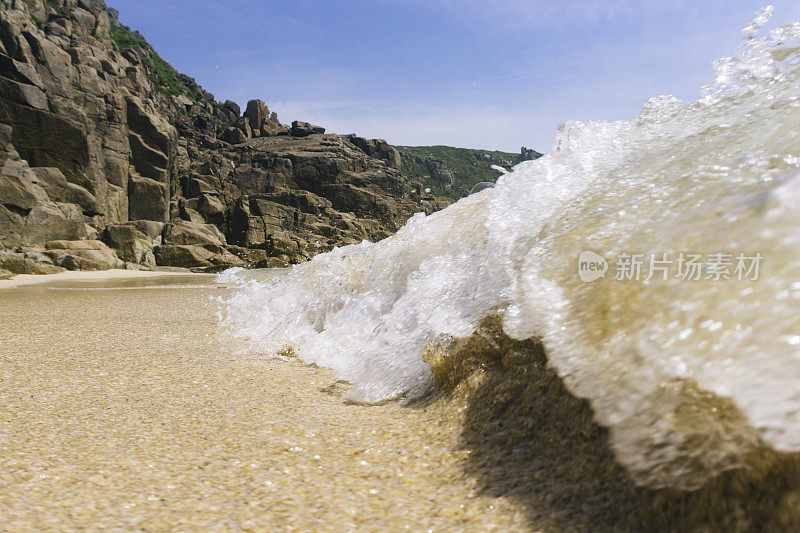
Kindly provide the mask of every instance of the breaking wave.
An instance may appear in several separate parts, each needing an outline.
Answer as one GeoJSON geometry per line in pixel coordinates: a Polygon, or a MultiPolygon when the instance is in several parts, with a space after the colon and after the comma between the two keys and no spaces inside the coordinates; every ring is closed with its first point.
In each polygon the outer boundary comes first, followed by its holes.
{"type": "Polygon", "coordinates": [[[354,385],[349,395],[352,401],[372,403],[392,398],[420,399],[449,379],[423,359],[423,351],[471,336],[487,318],[498,317],[505,336],[518,340],[537,339],[544,347],[548,361],[572,395],[588,400],[597,423],[607,428],[616,457],[642,485],[693,488],[725,470],[737,467],[751,450],[764,447],[780,452],[800,452],[800,130],[800,24],[787,25],[760,35],[772,11],[767,7],[746,27],[739,55],[714,62],[714,80],[695,103],[664,96],[649,100],[638,118],[614,122],[567,122],[557,133],[552,152],[539,160],[522,163],[499,179],[495,188],[482,190],[431,216],[418,214],[390,239],[335,249],[266,282],[247,281],[239,274],[225,278],[241,285],[227,303],[223,323],[233,335],[246,339],[251,352],[273,354],[290,347],[307,362],[327,367],[354,385]],[[589,283],[578,276],[578,257],[590,250],[609,271],[589,283]],[[679,277],[678,261],[691,255],[702,257],[698,279],[679,277]],[[735,269],[740,258],[762,258],[759,271],[742,280],[735,269]],[[640,279],[630,270],[619,278],[620,268],[637,257],[642,258],[640,279]],[[657,257],[670,271],[645,272],[657,257]]]}

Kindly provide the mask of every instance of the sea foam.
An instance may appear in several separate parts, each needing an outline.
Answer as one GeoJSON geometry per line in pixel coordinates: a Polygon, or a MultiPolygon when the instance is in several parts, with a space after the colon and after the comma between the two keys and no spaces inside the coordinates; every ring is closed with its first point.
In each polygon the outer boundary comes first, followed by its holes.
{"type": "Polygon", "coordinates": [[[779,451],[800,451],[800,107],[800,24],[787,25],[760,36],[758,31],[770,15],[768,8],[746,27],[739,55],[715,61],[715,80],[695,103],[664,96],[649,100],[638,118],[614,122],[567,122],[559,129],[551,153],[538,160],[521,163],[489,189],[480,191],[433,215],[416,214],[397,234],[380,242],[347,246],[319,256],[267,282],[243,282],[227,303],[223,324],[232,335],[245,339],[251,353],[274,354],[290,345],[306,362],[328,367],[354,385],[349,399],[368,403],[426,395],[435,385],[430,367],[422,359],[422,351],[436,337],[468,337],[486,317],[500,314],[505,334],[516,339],[541,338],[549,361],[573,395],[589,400],[597,422],[609,429],[616,456],[643,484],[680,486],[682,473],[675,465],[688,430],[685,410],[708,408],[709,416],[721,416],[707,396],[730,399],[739,428],[721,445],[723,454],[739,455],[756,442],[779,451]],[[633,254],[677,258],[683,253],[706,257],[700,279],[687,281],[674,276],[624,281],[615,279],[614,266],[633,254]],[[715,279],[707,258],[717,254],[763,256],[758,279],[715,279]],[[578,275],[578,257],[588,249],[612,265],[604,277],[587,284],[578,275]],[[755,437],[741,440],[742,431],[755,437]]]}

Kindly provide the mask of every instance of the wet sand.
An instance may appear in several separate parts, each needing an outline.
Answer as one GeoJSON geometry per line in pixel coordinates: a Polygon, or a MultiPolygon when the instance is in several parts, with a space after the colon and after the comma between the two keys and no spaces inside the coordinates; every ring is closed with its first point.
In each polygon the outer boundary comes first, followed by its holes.
{"type": "Polygon", "coordinates": [[[48,284],[66,282],[104,281],[123,280],[133,280],[137,282],[141,280],[147,280],[153,278],[192,276],[188,272],[170,271],[141,271],[117,269],[98,271],[68,271],[55,274],[41,275],[23,274],[13,276],[9,279],[0,279],[0,289],[6,289],[29,285],[48,284]]]}
{"type": "Polygon", "coordinates": [[[214,297],[224,296],[229,288],[214,285],[210,276],[134,276],[116,280],[62,281],[0,290],[0,522],[3,530],[250,530],[499,530],[519,529],[529,525],[529,516],[513,499],[484,492],[464,467],[470,452],[459,445],[460,432],[436,412],[392,404],[359,407],[342,401],[347,384],[338,383],[328,371],[274,359],[236,355],[218,330],[214,297]]]}

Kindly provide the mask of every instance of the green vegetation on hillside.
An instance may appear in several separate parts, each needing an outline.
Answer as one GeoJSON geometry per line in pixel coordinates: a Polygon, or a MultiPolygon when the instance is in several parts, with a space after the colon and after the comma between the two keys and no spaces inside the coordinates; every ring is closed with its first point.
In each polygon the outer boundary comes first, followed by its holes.
{"type": "Polygon", "coordinates": [[[138,32],[134,32],[128,27],[118,23],[111,23],[110,37],[117,45],[120,50],[131,50],[138,54],[148,73],[148,79],[155,90],[167,96],[182,94],[189,94],[189,90],[181,79],[181,75],[170,65],[158,55],[153,48],[138,32]]]}
{"type": "Polygon", "coordinates": [[[520,154],[497,151],[449,147],[450,146],[396,146],[402,157],[402,172],[409,180],[421,182],[424,188],[431,188],[431,194],[459,199],[467,195],[476,184],[482,182],[495,182],[502,173],[490,167],[495,164],[507,169],[520,162],[520,154]],[[431,176],[437,167],[452,174],[452,186],[431,176]]]}

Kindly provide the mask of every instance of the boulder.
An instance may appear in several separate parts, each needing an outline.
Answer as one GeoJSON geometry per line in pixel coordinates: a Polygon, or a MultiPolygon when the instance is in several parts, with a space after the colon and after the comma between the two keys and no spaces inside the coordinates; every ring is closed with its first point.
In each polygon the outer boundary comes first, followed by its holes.
{"type": "Polygon", "coordinates": [[[452,173],[448,170],[446,164],[442,161],[430,158],[426,160],[425,163],[433,180],[446,185],[452,185],[453,181],[452,173]]]}
{"type": "Polygon", "coordinates": [[[0,176],[0,204],[3,204],[25,210],[29,210],[39,204],[48,200],[47,194],[39,187],[34,184],[35,175],[27,169],[17,169],[11,170],[10,165],[7,164],[0,176]]]}
{"type": "Polygon", "coordinates": [[[164,266],[189,268],[202,267],[207,267],[212,265],[211,260],[215,257],[215,253],[197,245],[162,245],[154,248],[154,253],[157,265],[164,266]]]}
{"type": "Polygon", "coordinates": [[[169,189],[167,184],[151,179],[139,176],[133,175],[130,178],[128,191],[129,207],[129,215],[130,219],[136,219],[158,221],[166,222],[169,218],[169,189]]]}
{"type": "Polygon", "coordinates": [[[231,144],[239,144],[243,143],[248,139],[245,133],[240,129],[236,127],[228,127],[223,134],[222,140],[231,144]]]}
{"type": "Polygon", "coordinates": [[[278,121],[277,114],[273,112],[268,120],[264,122],[260,131],[260,136],[264,137],[282,135],[289,135],[291,130],[288,126],[282,124],[278,121]]]}
{"type": "Polygon", "coordinates": [[[94,240],[82,240],[80,241],[54,241],[45,243],[45,254],[51,258],[54,264],[68,270],[105,270],[122,267],[123,263],[106,244],[100,241],[94,240]]]}
{"type": "Polygon", "coordinates": [[[215,267],[219,269],[246,265],[246,262],[224,248],[209,250],[206,246],[194,245],[163,245],[155,248],[155,255],[158,266],[190,268],[204,268],[215,267]]]}
{"type": "Polygon", "coordinates": [[[64,204],[48,203],[35,206],[25,219],[25,225],[21,234],[21,245],[27,245],[56,240],[78,240],[86,237],[86,230],[81,209],[77,204],[64,204]]]}
{"type": "Polygon", "coordinates": [[[384,140],[380,139],[371,140],[351,134],[346,136],[349,141],[369,156],[385,161],[390,168],[401,169],[402,164],[402,160],[398,151],[384,140]]]}
{"type": "Polygon", "coordinates": [[[38,275],[58,273],[63,271],[64,269],[53,264],[49,257],[40,254],[22,253],[0,252],[0,269],[15,274],[34,274],[38,275]],[[43,259],[42,261],[38,260],[40,255],[43,259]]]}
{"type": "Polygon", "coordinates": [[[246,110],[244,113],[244,117],[246,117],[252,130],[262,130],[262,127],[269,117],[270,113],[264,102],[260,100],[252,100],[248,102],[246,110]]]}
{"type": "Polygon", "coordinates": [[[226,100],[223,104],[223,108],[229,111],[237,118],[241,116],[241,110],[240,106],[236,103],[230,100],[226,100]]]}
{"type": "Polygon", "coordinates": [[[157,244],[161,244],[163,229],[165,225],[163,222],[159,222],[146,220],[137,220],[130,223],[132,224],[151,241],[157,244]]]}
{"type": "Polygon", "coordinates": [[[209,224],[195,223],[186,221],[170,222],[164,227],[163,236],[163,243],[175,245],[211,245],[221,247],[226,244],[225,237],[216,226],[209,224]]]}
{"type": "Polygon", "coordinates": [[[297,121],[293,121],[291,127],[290,134],[294,137],[304,137],[308,136],[312,134],[321,134],[325,133],[325,128],[305,122],[297,121]]]}
{"type": "Polygon", "coordinates": [[[131,261],[127,258],[119,251],[133,243],[142,235],[132,222],[126,224],[112,224],[105,227],[102,236],[102,240],[110,247],[118,251],[119,257],[124,260],[131,261]]]}
{"type": "Polygon", "coordinates": [[[115,250],[118,257],[122,260],[131,263],[139,264],[151,267],[155,266],[155,258],[153,252],[153,244],[151,239],[145,233],[141,232],[135,223],[109,225],[105,228],[102,237],[104,242],[111,248],[115,250]]]}

